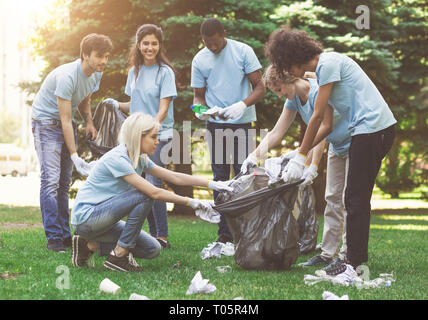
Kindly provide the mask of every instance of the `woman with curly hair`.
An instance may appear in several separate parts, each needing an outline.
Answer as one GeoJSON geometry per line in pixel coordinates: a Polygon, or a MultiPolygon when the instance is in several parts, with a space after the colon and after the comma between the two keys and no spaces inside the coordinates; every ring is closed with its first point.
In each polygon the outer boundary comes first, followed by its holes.
{"type": "Polygon", "coordinates": [[[285,169],[283,176],[285,181],[291,181],[300,178],[303,173],[305,160],[309,150],[327,136],[333,129],[333,109],[327,106],[330,105],[343,117],[349,120],[348,129],[352,137],[349,152],[349,165],[345,195],[345,207],[347,211],[346,238],[348,247],[346,261],[340,261],[326,272],[330,275],[336,275],[346,271],[350,272],[361,264],[368,261],[368,245],[370,222],[370,201],[376,177],[383,159],[391,147],[395,136],[395,119],[387,104],[374,84],[358,64],[346,55],[335,52],[324,52],[321,44],[310,36],[304,31],[284,27],[271,33],[265,48],[265,53],[270,62],[279,70],[279,74],[283,74],[288,71],[296,76],[303,76],[305,71],[316,72],[319,88],[318,95],[315,101],[313,114],[309,122],[301,145],[298,152],[285,169]]]}
{"type": "MultiPolygon", "coordinates": [[[[321,249],[321,253],[316,255],[306,262],[299,265],[304,266],[325,266],[327,271],[330,264],[334,265],[340,260],[344,260],[346,255],[346,239],[344,229],[346,217],[346,213],[344,209],[343,198],[346,182],[346,176],[348,165],[348,154],[351,137],[348,131],[348,121],[334,111],[334,130],[326,137],[325,141],[329,143],[329,147],[327,163],[327,177],[325,195],[325,199],[327,203],[324,213],[324,229],[321,249]],[[342,246],[339,251],[340,242],[343,242],[342,246]],[[333,260],[338,252],[338,257],[333,260]]],[[[287,72],[279,73],[277,69],[271,65],[266,70],[263,78],[265,86],[278,95],[279,98],[287,98],[280,117],[274,127],[261,142],[254,152],[252,152],[242,165],[242,172],[246,173],[249,167],[265,156],[267,151],[280,144],[283,137],[287,132],[297,113],[299,113],[303,121],[308,124],[314,110],[314,105],[319,89],[316,79],[295,77],[287,72]]],[[[322,157],[324,149],[324,139],[310,151],[302,177],[303,181],[300,186],[311,184],[318,174],[318,164],[322,157]]],[[[280,157],[281,164],[284,158],[291,159],[296,153],[296,149],[280,157]]]]}
{"type": "MultiPolygon", "coordinates": [[[[164,52],[163,33],[161,28],[152,24],[144,24],[138,28],[135,38],[135,42],[132,44],[129,56],[129,69],[125,92],[130,98],[129,102],[119,102],[112,99],[107,99],[116,107],[125,112],[129,112],[132,114],[136,112],[143,112],[151,115],[162,124],[159,133],[159,143],[155,153],[149,157],[156,165],[164,167],[165,164],[161,161],[161,149],[172,141],[173,133],[174,118],[173,111],[173,99],[177,96],[175,76],[175,71],[164,52]]],[[[155,201],[153,209],[147,218],[151,235],[157,238],[162,247],[170,248],[170,244],[168,240],[168,231],[167,210],[165,202],[159,201],[155,201]]],[[[162,181],[156,177],[147,174],[146,179],[157,187],[162,187],[162,181]]]]}

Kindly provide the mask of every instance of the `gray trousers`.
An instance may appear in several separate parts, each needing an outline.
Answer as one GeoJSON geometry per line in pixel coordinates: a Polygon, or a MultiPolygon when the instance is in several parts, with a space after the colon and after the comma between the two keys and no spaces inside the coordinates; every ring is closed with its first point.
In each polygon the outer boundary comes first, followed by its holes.
{"type": "Polygon", "coordinates": [[[340,257],[343,261],[346,257],[347,248],[346,243],[346,210],[344,204],[344,196],[346,187],[346,183],[349,164],[349,156],[341,157],[330,151],[328,152],[327,169],[326,184],[325,199],[327,203],[324,213],[324,225],[321,249],[322,251],[321,256],[324,258],[331,259],[335,257],[338,252],[339,251],[339,259],[340,257]],[[339,249],[341,242],[343,243],[341,248],[339,249]]]}

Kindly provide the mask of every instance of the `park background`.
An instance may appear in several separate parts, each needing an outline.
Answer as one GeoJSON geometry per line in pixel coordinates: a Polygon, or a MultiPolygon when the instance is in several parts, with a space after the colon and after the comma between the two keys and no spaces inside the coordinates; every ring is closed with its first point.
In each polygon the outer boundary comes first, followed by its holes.
{"type": "MultiPolygon", "coordinates": [[[[199,31],[200,24],[208,17],[216,17],[224,23],[227,37],[251,45],[265,70],[268,61],[264,58],[264,45],[272,31],[285,24],[304,30],[323,43],[325,50],[344,53],[356,60],[374,82],[391,108],[398,123],[395,143],[383,163],[377,179],[372,204],[375,213],[404,214],[421,214],[420,219],[424,224],[415,228],[423,239],[427,240],[428,172],[428,62],[425,57],[428,40],[427,23],[428,10],[425,1],[400,0],[350,1],[340,0],[300,1],[253,0],[249,1],[221,0],[179,0],[157,1],[129,0],[95,0],[77,1],[63,0],[11,1],[1,0],[2,22],[1,71],[2,91],[0,119],[0,143],[17,145],[28,151],[34,172],[30,172],[27,177],[0,177],[0,210],[7,212],[0,216],[0,231],[7,237],[13,228],[26,230],[27,225],[41,227],[40,211],[37,207],[39,182],[37,159],[34,152],[30,127],[31,103],[45,76],[56,67],[79,58],[79,44],[84,35],[94,32],[110,36],[115,46],[101,80],[100,90],[93,95],[92,109],[104,98],[111,97],[120,101],[129,101],[124,91],[128,69],[127,56],[137,28],[144,23],[154,23],[162,27],[167,56],[177,70],[178,96],[174,103],[175,128],[179,133],[185,120],[192,120],[192,130],[204,127],[204,123],[194,117],[189,107],[192,103],[193,91],[190,87],[190,69],[192,58],[203,46],[199,31]],[[356,8],[362,5],[369,9],[369,19],[362,28],[356,24],[361,14],[356,8]],[[32,205],[30,217],[19,215],[21,205],[32,205]],[[11,98],[10,88],[18,98],[11,98]],[[17,68],[12,62],[18,58],[17,68]],[[12,48],[13,40],[17,45],[12,48]]],[[[281,112],[284,103],[268,90],[264,99],[256,104],[258,121],[252,124],[257,131],[273,128],[281,112]]],[[[168,165],[171,170],[211,177],[207,148],[204,141],[192,141],[192,164],[168,165]]],[[[304,122],[298,117],[280,146],[269,154],[275,156],[299,146],[305,130],[304,122]]],[[[320,174],[314,183],[317,202],[317,213],[322,216],[324,205],[325,171],[326,157],[322,158],[320,174]]],[[[211,198],[211,193],[205,190],[165,185],[171,190],[182,195],[199,198],[211,198]]],[[[77,115],[79,126],[79,154],[90,162],[92,156],[84,143],[84,129],[81,118],[77,115]]],[[[170,216],[194,216],[189,208],[169,205],[170,216]]],[[[83,179],[74,171],[72,198],[83,179]]],[[[5,272],[7,268],[0,259],[0,272],[5,272]]],[[[182,135],[173,137],[183,144],[182,135]]]]}

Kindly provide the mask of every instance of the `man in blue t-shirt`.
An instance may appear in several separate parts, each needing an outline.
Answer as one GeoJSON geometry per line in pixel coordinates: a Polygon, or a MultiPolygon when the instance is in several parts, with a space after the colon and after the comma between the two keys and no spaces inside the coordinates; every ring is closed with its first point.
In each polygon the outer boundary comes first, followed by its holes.
{"type": "Polygon", "coordinates": [[[76,151],[77,133],[73,120],[75,111],[77,108],[86,124],[86,135],[90,134],[92,139],[96,139],[97,133],[92,120],[90,101],[92,93],[98,90],[103,71],[107,63],[112,46],[111,40],[107,36],[93,33],[86,36],[82,39],[80,46],[80,59],[60,66],[51,71],[43,82],[36,96],[32,106],[32,129],[34,137],[35,148],[39,159],[41,176],[40,205],[48,249],[59,252],[63,252],[65,246],[71,247],[71,234],[69,224],[69,209],[68,205],[69,193],[73,163],[80,174],[88,176],[91,166],[78,156],[76,151]]]}
{"type": "MultiPolygon", "coordinates": [[[[197,53],[192,62],[191,85],[194,89],[194,104],[201,104],[211,108],[216,106],[223,109],[219,112],[220,118],[210,118],[206,123],[207,132],[210,136],[208,141],[211,157],[213,175],[215,181],[226,181],[230,179],[230,164],[233,163],[235,174],[239,173],[242,163],[249,154],[248,145],[249,140],[248,131],[251,127],[251,122],[256,121],[255,103],[263,98],[266,91],[262,81],[261,65],[252,48],[241,42],[226,38],[225,30],[221,22],[214,18],[210,18],[201,23],[201,34],[205,47],[197,53]]],[[[218,242],[234,241],[223,216],[222,215],[219,225],[218,242]]],[[[218,193],[214,192],[214,200],[218,193]]]]}

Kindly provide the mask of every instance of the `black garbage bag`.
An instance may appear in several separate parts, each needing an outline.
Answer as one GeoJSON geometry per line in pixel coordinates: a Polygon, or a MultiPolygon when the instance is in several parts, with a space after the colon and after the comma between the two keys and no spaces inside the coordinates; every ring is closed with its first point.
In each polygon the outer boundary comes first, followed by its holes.
{"type": "Polygon", "coordinates": [[[111,104],[103,100],[97,106],[93,117],[94,125],[98,132],[97,138],[94,140],[90,140],[90,136],[86,137],[86,142],[93,155],[98,158],[119,144],[118,139],[120,129],[127,116],[111,104]]]}
{"type": "Polygon", "coordinates": [[[287,270],[295,263],[299,255],[299,249],[298,245],[299,235],[298,224],[296,220],[298,213],[294,207],[298,192],[298,185],[302,180],[289,184],[280,185],[273,189],[267,187],[269,179],[264,168],[252,167],[247,175],[238,175],[230,184],[234,192],[223,192],[216,198],[214,209],[224,215],[235,242],[235,253],[234,258],[237,264],[245,269],[256,270],[287,270]]]}
{"type": "Polygon", "coordinates": [[[299,239],[298,243],[300,252],[302,254],[306,254],[311,252],[315,250],[317,242],[318,233],[319,225],[315,209],[315,194],[312,185],[307,185],[299,190],[297,198],[295,205],[300,214],[297,221],[299,226],[299,239]]]}
{"type": "MultiPolygon", "coordinates": [[[[296,209],[299,213],[297,222],[299,226],[299,239],[298,244],[300,253],[305,254],[309,253],[315,250],[317,242],[318,233],[319,225],[318,220],[315,209],[315,194],[312,185],[307,185],[307,186],[300,188],[298,194],[297,199],[295,203],[296,209]]],[[[289,160],[288,159],[284,159],[281,165],[281,169],[279,174],[276,179],[280,180],[280,176],[282,171],[289,160]]]]}

